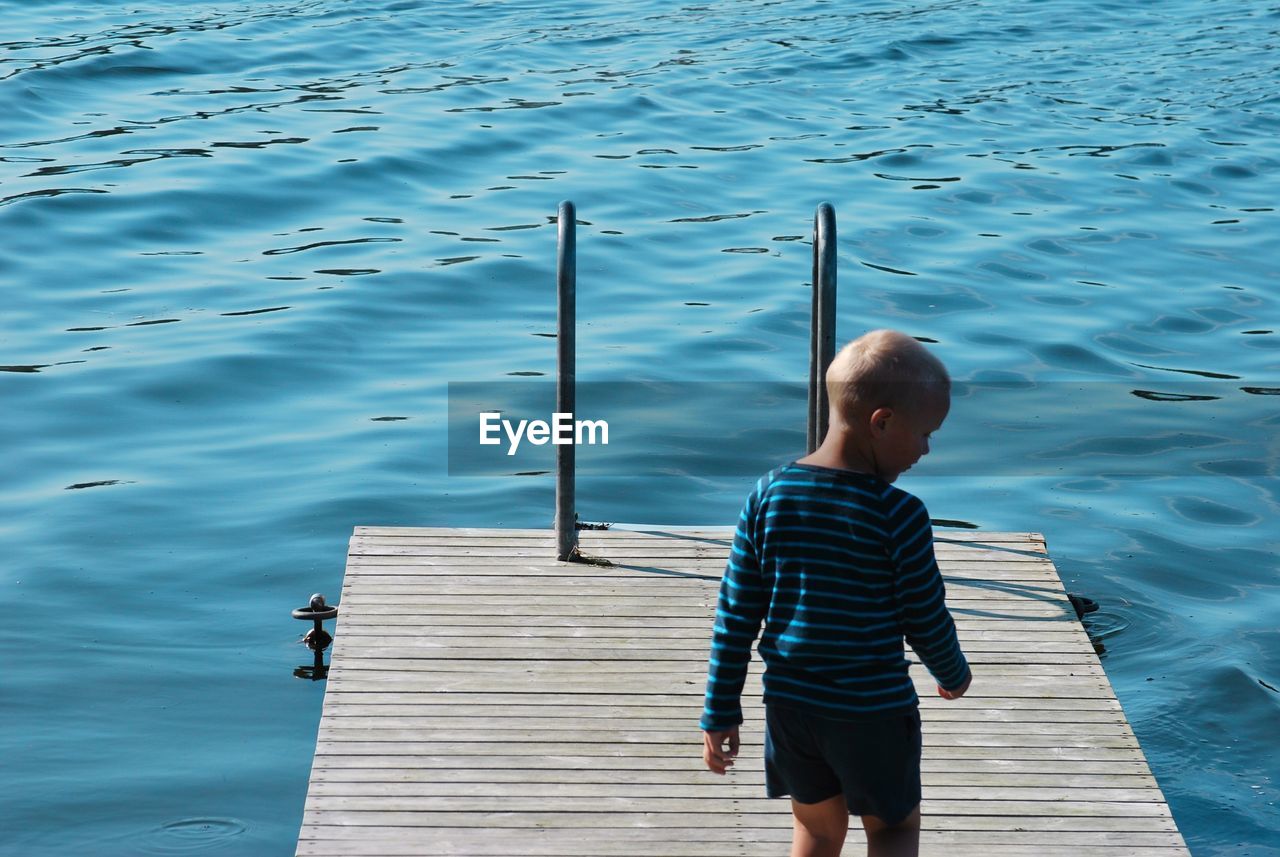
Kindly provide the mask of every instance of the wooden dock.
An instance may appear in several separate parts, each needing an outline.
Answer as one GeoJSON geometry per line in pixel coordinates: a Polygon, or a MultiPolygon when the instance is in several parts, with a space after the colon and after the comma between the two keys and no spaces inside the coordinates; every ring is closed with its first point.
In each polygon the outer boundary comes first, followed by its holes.
{"type": "MultiPolygon", "coordinates": [[[[582,532],[581,549],[611,566],[554,562],[551,531],[358,527],[351,541],[331,666],[297,855],[412,855],[658,857],[747,857],[785,854],[791,835],[789,803],[763,797],[760,662],[754,660],[746,690],[742,753],[734,771],[723,779],[703,769],[698,724],[718,585],[733,534],[730,528],[674,529],[656,527],[582,532]]],[[[936,549],[961,639],[976,674],[971,692],[959,702],[941,701],[922,665],[913,667],[924,723],[922,856],[1171,857],[1190,854],[1038,534],[939,531],[936,549]]],[[[862,854],[863,833],[851,829],[846,854],[862,854]]]]}

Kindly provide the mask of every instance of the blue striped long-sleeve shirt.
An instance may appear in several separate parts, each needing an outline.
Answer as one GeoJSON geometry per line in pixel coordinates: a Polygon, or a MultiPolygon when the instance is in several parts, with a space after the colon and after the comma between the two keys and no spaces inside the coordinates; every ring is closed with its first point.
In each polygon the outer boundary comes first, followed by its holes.
{"type": "Polygon", "coordinates": [[[766,668],[763,678],[765,702],[801,708],[829,717],[849,719],[909,711],[919,705],[904,652],[904,637],[942,688],[957,689],[971,675],[945,601],[944,585],[934,555],[931,522],[921,500],[872,475],[794,463],[777,468],[760,480],[743,508],[718,599],[702,728],[719,731],[742,722],[741,695],[754,642],[764,622],[758,650],[766,668]]]}

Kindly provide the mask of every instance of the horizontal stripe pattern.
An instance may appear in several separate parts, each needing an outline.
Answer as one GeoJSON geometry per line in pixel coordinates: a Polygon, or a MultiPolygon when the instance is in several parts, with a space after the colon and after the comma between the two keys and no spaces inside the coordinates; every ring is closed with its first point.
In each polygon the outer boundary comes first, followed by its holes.
{"type": "Polygon", "coordinates": [[[919,703],[911,681],[903,642],[909,644],[940,686],[952,690],[967,681],[970,669],[957,641],[955,625],[945,603],[945,587],[935,559],[929,514],[920,499],[874,476],[793,463],[775,469],[759,481],[744,505],[719,593],[701,728],[720,731],[743,722],[740,700],[755,639],[766,668],[763,678],[764,698],[832,717],[876,716],[914,708],[919,703]]]}

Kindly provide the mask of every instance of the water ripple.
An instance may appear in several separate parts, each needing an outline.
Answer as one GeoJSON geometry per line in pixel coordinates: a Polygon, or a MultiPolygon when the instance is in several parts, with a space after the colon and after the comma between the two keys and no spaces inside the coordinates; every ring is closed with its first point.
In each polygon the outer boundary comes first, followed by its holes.
{"type": "Polygon", "coordinates": [[[363,238],[359,239],[338,240],[317,242],[304,245],[263,251],[262,256],[275,256],[303,252],[323,247],[328,247],[358,244],[383,243],[396,243],[404,240],[399,238],[363,238]]]}
{"type": "Polygon", "coordinates": [[[197,817],[166,823],[150,831],[144,836],[139,838],[136,843],[143,853],[158,855],[180,855],[223,848],[232,839],[244,835],[248,829],[247,825],[235,818],[207,818],[197,817]]]}

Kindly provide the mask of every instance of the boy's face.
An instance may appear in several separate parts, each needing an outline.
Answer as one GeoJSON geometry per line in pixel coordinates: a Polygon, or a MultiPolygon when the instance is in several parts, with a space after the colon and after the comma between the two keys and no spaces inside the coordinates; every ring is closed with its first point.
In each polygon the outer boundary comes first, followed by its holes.
{"type": "Polygon", "coordinates": [[[930,435],[941,427],[949,411],[950,402],[948,394],[933,395],[918,406],[910,409],[879,408],[872,416],[872,434],[874,441],[875,460],[879,477],[891,483],[929,452],[930,435]]]}

